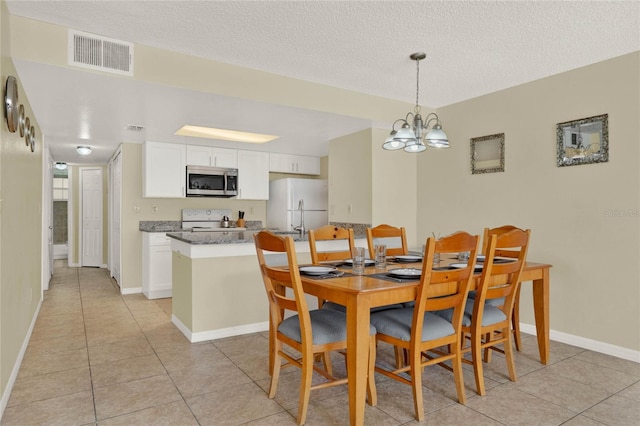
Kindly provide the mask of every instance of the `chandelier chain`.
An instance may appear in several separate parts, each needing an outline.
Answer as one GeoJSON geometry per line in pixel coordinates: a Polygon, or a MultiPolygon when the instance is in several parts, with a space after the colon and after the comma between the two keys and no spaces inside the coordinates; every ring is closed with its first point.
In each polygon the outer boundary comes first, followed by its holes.
{"type": "Polygon", "coordinates": [[[420,59],[416,60],[417,71],[416,84],[416,105],[414,109],[415,112],[418,113],[420,112],[419,99],[419,74],[420,76],[419,69],[419,65],[420,59]]]}

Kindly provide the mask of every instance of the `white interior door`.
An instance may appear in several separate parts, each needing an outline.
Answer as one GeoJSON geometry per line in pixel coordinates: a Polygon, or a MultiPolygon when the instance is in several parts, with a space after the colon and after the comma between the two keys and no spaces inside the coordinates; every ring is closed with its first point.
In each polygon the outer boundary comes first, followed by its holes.
{"type": "Polygon", "coordinates": [[[42,265],[42,287],[43,291],[49,289],[49,285],[53,272],[53,188],[53,161],[49,150],[45,148],[43,158],[43,213],[42,217],[43,221],[43,242],[42,265]]]}
{"type": "Polygon", "coordinates": [[[102,264],[102,247],[103,243],[102,232],[103,191],[102,186],[102,169],[87,169],[81,169],[81,190],[82,198],[81,205],[82,209],[81,216],[82,220],[81,229],[82,234],[81,239],[81,266],[87,266],[100,267],[102,264]]]}

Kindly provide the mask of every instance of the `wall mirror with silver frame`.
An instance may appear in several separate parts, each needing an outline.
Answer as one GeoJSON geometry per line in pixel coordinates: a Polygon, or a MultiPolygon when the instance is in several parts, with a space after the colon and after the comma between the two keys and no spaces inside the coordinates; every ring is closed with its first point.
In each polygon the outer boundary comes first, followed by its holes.
{"type": "Polygon", "coordinates": [[[472,174],[480,174],[487,173],[504,172],[505,166],[505,158],[504,154],[505,148],[505,134],[501,133],[471,139],[471,168],[472,174]]]}
{"type": "Polygon", "coordinates": [[[557,167],[597,163],[608,161],[608,114],[595,116],[561,123],[557,124],[556,132],[557,140],[557,167]]]}

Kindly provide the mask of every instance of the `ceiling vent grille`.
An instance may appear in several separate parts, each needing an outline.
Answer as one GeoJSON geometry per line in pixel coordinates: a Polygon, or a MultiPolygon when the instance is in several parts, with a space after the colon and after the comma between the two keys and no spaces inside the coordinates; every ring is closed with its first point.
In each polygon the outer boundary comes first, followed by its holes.
{"type": "Polygon", "coordinates": [[[68,60],[70,65],[101,71],[124,75],[133,76],[133,43],[118,40],[73,30],[69,30],[68,60]]]}

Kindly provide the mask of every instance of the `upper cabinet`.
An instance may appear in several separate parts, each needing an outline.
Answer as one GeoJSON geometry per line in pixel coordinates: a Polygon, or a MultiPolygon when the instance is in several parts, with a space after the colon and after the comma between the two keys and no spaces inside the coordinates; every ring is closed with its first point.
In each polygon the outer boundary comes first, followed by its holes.
{"type": "Polygon", "coordinates": [[[238,168],[238,162],[237,151],[233,149],[229,149],[191,145],[187,145],[186,150],[186,165],[192,165],[231,168],[238,168]]]}
{"type": "Polygon", "coordinates": [[[316,157],[307,156],[271,153],[269,163],[269,171],[274,172],[300,174],[320,175],[321,171],[320,158],[316,157]]]}
{"type": "Polygon", "coordinates": [[[269,196],[269,153],[253,151],[241,151],[237,151],[238,169],[238,180],[239,194],[236,199],[264,200],[268,200],[269,196]]]}
{"type": "Polygon", "coordinates": [[[143,197],[168,198],[179,198],[185,196],[186,145],[158,142],[152,142],[146,141],[143,147],[143,197]]]}

